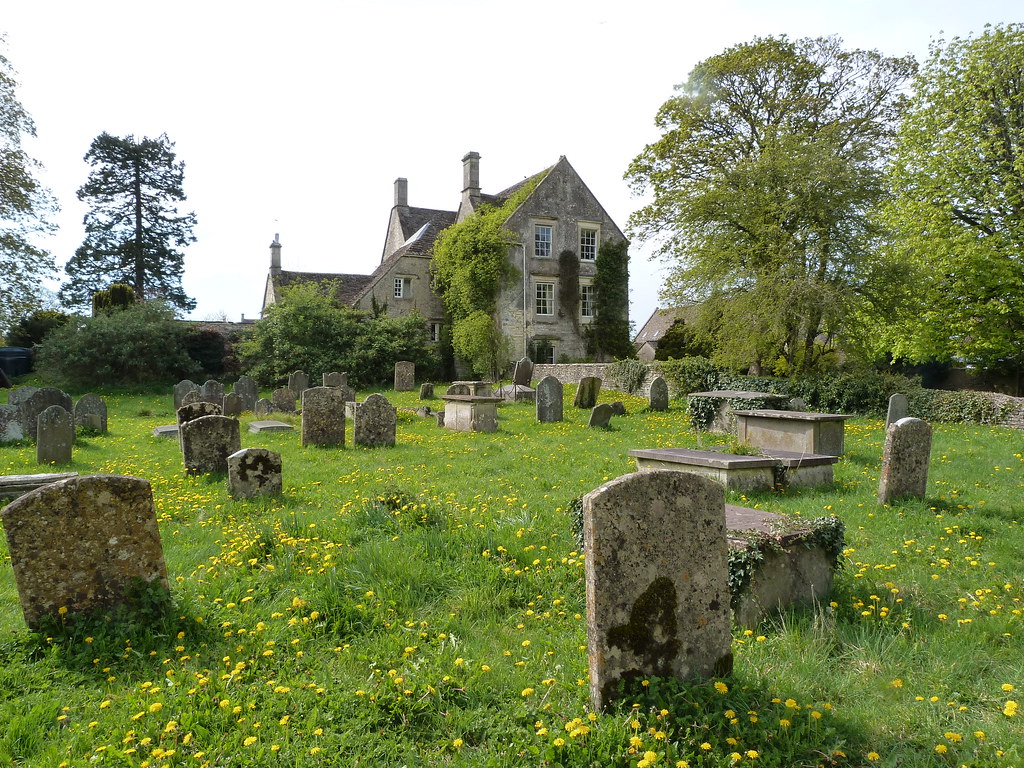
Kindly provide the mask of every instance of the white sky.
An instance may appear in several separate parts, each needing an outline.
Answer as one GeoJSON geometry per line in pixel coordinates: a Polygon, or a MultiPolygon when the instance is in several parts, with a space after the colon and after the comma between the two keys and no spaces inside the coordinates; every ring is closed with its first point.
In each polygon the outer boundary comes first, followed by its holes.
{"type": "MultiPolygon", "coordinates": [[[[81,242],[84,207],[74,196],[89,172],[82,159],[97,134],[169,135],[185,165],[186,208],[198,214],[197,242],[186,250],[184,289],[199,302],[192,318],[259,316],[273,235],[280,231],[284,269],[369,274],[380,260],[396,176],[408,177],[410,205],[455,210],[462,185],[461,157],[470,149],[480,152],[482,190],[494,193],[554,163],[561,154],[566,156],[621,228],[638,205],[621,178],[630,160],[658,136],[652,123],[657,110],[698,61],[759,35],[842,36],[847,46],[924,58],[932,38],[979,33],[985,24],[1018,21],[1020,3],[1000,0],[775,0],[722,0],[715,4],[690,0],[521,0],[499,3],[476,0],[295,0],[287,2],[212,0],[154,3],[143,0],[0,0],[0,31],[21,85],[18,97],[36,121],[39,137],[28,150],[47,167],[43,177],[62,205],[59,234],[46,242],[61,266],[81,242]]],[[[631,319],[639,328],[657,305],[662,267],[636,242],[631,249],[631,319]]]]}

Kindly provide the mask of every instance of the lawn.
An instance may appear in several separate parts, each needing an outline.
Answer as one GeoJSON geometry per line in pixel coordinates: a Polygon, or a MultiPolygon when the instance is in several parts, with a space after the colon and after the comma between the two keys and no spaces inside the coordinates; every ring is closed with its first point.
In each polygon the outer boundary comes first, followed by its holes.
{"type": "MultiPolygon", "coordinates": [[[[600,402],[623,399],[629,415],[613,418],[611,430],[589,429],[567,386],[564,423],[536,424],[532,404],[503,405],[496,434],[456,433],[400,411],[396,448],[370,449],[346,449],[300,448],[298,433],[252,435],[242,429],[242,447],[266,447],[283,453],[286,492],[279,498],[242,502],[229,499],[223,478],[185,477],[176,441],[150,436],[154,426],[174,422],[169,385],[166,394],[108,395],[110,434],[79,438],[70,471],[129,474],[151,481],[172,588],[170,605],[151,599],[134,615],[59,622],[38,636],[25,628],[3,538],[0,550],[0,766],[350,766],[447,765],[500,766],[962,765],[1024,767],[1024,713],[1015,713],[1024,683],[1024,530],[1024,435],[1004,428],[936,424],[928,498],[883,508],[875,504],[884,425],[861,417],[847,422],[845,451],[832,488],[730,496],[729,501],[796,516],[838,515],[846,524],[847,546],[831,604],[784,615],[734,635],[735,669],[729,678],[688,685],[653,679],[642,699],[599,714],[589,710],[583,566],[566,509],[573,498],[633,469],[630,448],[689,447],[727,442],[723,436],[694,435],[678,402],[666,413],[645,412],[645,400],[603,391],[600,402]]],[[[39,472],[31,445],[0,446],[0,474],[39,472]]],[[[397,406],[419,406],[415,393],[384,392],[397,406]]]]}

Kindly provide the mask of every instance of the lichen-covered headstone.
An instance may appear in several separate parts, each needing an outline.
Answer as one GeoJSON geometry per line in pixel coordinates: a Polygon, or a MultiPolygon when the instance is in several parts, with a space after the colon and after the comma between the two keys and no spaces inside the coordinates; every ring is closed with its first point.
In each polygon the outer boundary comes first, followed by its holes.
{"type": "Polygon", "coordinates": [[[287,387],[295,394],[295,399],[300,398],[302,392],[309,388],[310,384],[309,376],[304,371],[299,370],[290,374],[287,387]]]}
{"type": "Polygon", "coordinates": [[[338,387],[347,386],[347,373],[341,372],[329,372],[323,374],[323,386],[328,387],[338,387]]]}
{"type": "Polygon", "coordinates": [[[13,389],[8,392],[8,404],[20,409],[21,405],[33,394],[40,388],[28,385],[24,385],[13,389]]]}
{"type": "Polygon", "coordinates": [[[181,402],[181,406],[204,402],[199,389],[187,391],[183,396],[181,402]]]}
{"type": "Polygon", "coordinates": [[[187,404],[178,409],[176,413],[179,430],[182,425],[190,421],[201,417],[213,415],[222,415],[222,410],[221,406],[203,401],[187,404]]]}
{"type": "Polygon", "coordinates": [[[280,454],[272,450],[261,448],[248,448],[233,453],[227,458],[228,472],[228,491],[233,498],[240,499],[252,498],[261,495],[272,495],[282,493],[282,463],[280,454]]]}
{"type": "Polygon", "coordinates": [[[536,420],[541,423],[562,422],[563,414],[564,387],[556,377],[549,375],[542,378],[538,383],[536,390],[536,420]]]}
{"type": "Polygon", "coordinates": [[[610,404],[603,403],[593,407],[588,422],[588,427],[608,427],[613,413],[613,411],[610,404]]]}
{"type": "Polygon", "coordinates": [[[190,380],[185,380],[178,382],[173,388],[174,408],[176,410],[185,404],[184,399],[189,392],[199,392],[199,386],[190,380]]]}
{"type": "Polygon", "coordinates": [[[899,393],[895,393],[889,398],[886,421],[886,428],[903,418],[908,417],[908,410],[909,406],[907,397],[903,394],[899,393]]]}
{"type": "Polygon", "coordinates": [[[241,449],[239,422],[234,418],[218,415],[210,415],[191,420],[181,425],[181,443],[184,466],[187,474],[227,473],[227,457],[241,449]]]}
{"type": "Polygon", "coordinates": [[[75,404],[74,411],[75,426],[85,428],[101,434],[108,433],[108,416],[107,407],[104,399],[94,394],[90,393],[82,396],[75,404]]]}
{"type": "Polygon", "coordinates": [[[602,382],[601,378],[595,377],[583,377],[579,383],[574,402],[574,407],[588,409],[592,408],[596,405],[602,382]]]}
{"type": "Polygon", "coordinates": [[[256,402],[259,398],[259,391],[258,386],[254,379],[247,375],[242,375],[233,386],[233,392],[241,398],[243,411],[254,412],[256,402]]]}
{"type": "Polygon", "coordinates": [[[0,405],[0,443],[14,442],[22,439],[24,435],[22,424],[20,411],[18,407],[13,405],[0,405]]]}
{"type": "Polygon", "coordinates": [[[224,395],[222,403],[222,415],[229,416],[238,416],[242,413],[244,405],[242,398],[236,393],[232,392],[224,395]]]}
{"type": "Polygon", "coordinates": [[[43,387],[33,393],[21,403],[22,427],[25,437],[33,441],[37,440],[37,420],[40,414],[52,405],[59,406],[69,413],[73,413],[73,406],[72,399],[69,395],[58,389],[50,387],[43,387]]]}
{"type": "Polygon", "coordinates": [[[419,395],[420,400],[434,399],[434,387],[432,383],[423,383],[420,388],[419,395]]]}
{"type": "Polygon", "coordinates": [[[45,409],[37,418],[37,437],[36,448],[38,464],[63,464],[72,462],[72,449],[75,438],[75,428],[73,418],[70,412],[59,406],[54,405],[45,409]]]}
{"type": "Polygon", "coordinates": [[[356,393],[354,389],[346,384],[337,388],[341,394],[343,401],[347,403],[352,403],[356,402],[356,393]]]}
{"type": "Polygon", "coordinates": [[[202,401],[218,405],[222,404],[225,391],[222,383],[215,380],[208,380],[200,387],[200,398],[202,401]]]}
{"type": "Polygon", "coordinates": [[[26,625],[35,631],[46,617],[58,618],[63,607],[70,613],[107,612],[128,600],[140,582],[168,591],[166,572],[150,484],[144,479],[115,475],[95,475],[54,482],[26,494],[0,510],[26,625]]]}
{"type": "Polygon", "coordinates": [[[301,446],[345,446],[345,422],[344,401],[338,388],[328,387],[307,388],[302,394],[301,446]]]}
{"type": "Polygon", "coordinates": [[[879,504],[888,504],[897,497],[908,496],[924,498],[927,490],[927,480],[930,458],[932,430],[928,422],[906,416],[888,427],[884,445],[878,498],[879,504]]]}
{"type": "Polygon", "coordinates": [[[529,386],[532,380],[533,368],[533,363],[529,359],[525,357],[516,362],[513,372],[512,383],[519,386],[529,386]]]}
{"type": "Polygon", "coordinates": [[[397,417],[395,407],[382,395],[375,393],[368,396],[365,401],[356,408],[354,419],[354,444],[367,447],[394,446],[396,442],[396,425],[397,417]]]}
{"type": "Polygon", "coordinates": [[[588,493],[583,499],[589,664],[591,703],[596,710],[605,707],[623,684],[628,692],[642,681],[654,676],[687,680],[729,674],[732,664],[724,489],[718,482],[695,474],[665,470],[651,470],[625,475],[588,493]]]}
{"type": "Polygon", "coordinates": [[[666,380],[662,376],[657,376],[651,381],[649,392],[649,406],[651,410],[660,412],[669,410],[669,392],[666,380]]]}
{"type": "Polygon", "coordinates": [[[408,361],[400,361],[395,364],[394,373],[394,389],[397,391],[410,391],[414,389],[415,373],[415,363],[408,361]]]}
{"type": "Polygon", "coordinates": [[[277,388],[272,392],[271,399],[274,411],[285,413],[295,412],[296,408],[296,392],[289,387],[277,388]]]}
{"type": "Polygon", "coordinates": [[[273,404],[270,399],[260,398],[256,402],[253,411],[254,415],[258,417],[269,415],[273,410],[273,404]]]}

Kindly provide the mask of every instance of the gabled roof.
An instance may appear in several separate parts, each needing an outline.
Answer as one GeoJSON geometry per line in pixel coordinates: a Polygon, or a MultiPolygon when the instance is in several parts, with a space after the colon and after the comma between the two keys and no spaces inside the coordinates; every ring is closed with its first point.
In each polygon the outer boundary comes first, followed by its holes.
{"type": "Polygon", "coordinates": [[[455,212],[435,209],[419,208],[404,206],[398,206],[397,211],[403,237],[407,241],[426,224],[434,225],[431,229],[437,228],[435,234],[455,221],[455,212]]]}
{"type": "Polygon", "coordinates": [[[371,279],[370,275],[283,271],[271,276],[276,292],[284,288],[299,284],[314,284],[325,293],[331,292],[338,301],[347,304],[352,304],[362,290],[371,279]]]}
{"type": "Polygon", "coordinates": [[[526,184],[537,177],[546,175],[554,166],[550,166],[535,174],[527,177],[496,194],[489,194],[481,193],[480,197],[481,203],[485,203],[498,208],[502,205],[526,184]]]}
{"type": "Polygon", "coordinates": [[[656,347],[659,340],[677,319],[682,319],[686,322],[693,322],[700,308],[695,306],[664,308],[656,308],[650,317],[638,333],[634,340],[634,345],[639,347],[648,342],[656,347]]]}

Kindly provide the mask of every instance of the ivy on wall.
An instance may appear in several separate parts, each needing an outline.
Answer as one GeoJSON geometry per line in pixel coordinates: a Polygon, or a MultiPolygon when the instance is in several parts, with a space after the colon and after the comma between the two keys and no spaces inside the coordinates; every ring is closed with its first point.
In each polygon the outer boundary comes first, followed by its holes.
{"type": "Polygon", "coordinates": [[[599,359],[635,357],[635,353],[631,342],[628,315],[628,243],[623,240],[605,242],[600,245],[596,261],[596,272],[593,283],[595,290],[595,318],[587,333],[588,351],[599,359]]]}
{"type": "Polygon", "coordinates": [[[579,334],[579,259],[574,251],[568,249],[562,251],[559,255],[558,307],[560,308],[560,313],[568,313],[575,331],[579,334]]]}

